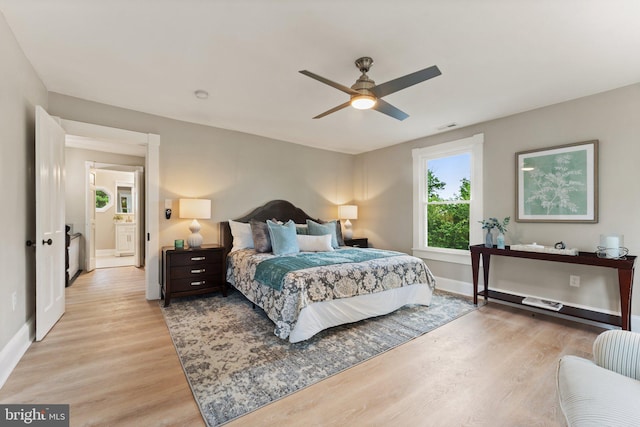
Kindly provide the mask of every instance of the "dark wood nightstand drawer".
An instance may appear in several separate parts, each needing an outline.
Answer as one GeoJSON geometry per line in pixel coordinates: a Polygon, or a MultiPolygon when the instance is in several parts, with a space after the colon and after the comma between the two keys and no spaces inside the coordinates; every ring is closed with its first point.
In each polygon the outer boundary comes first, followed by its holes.
{"type": "Polygon", "coordinates": [[[201,264],[222,263],[222,258],[217,251],[203,251],[199,251],[187,252],[173,252],[171,256],[171,265],[174,266],[201,264]]]}
{"type": "Polygon", "coordinates": [[[212,276],[208,276],[210,277],[188,278],[173,279],[171,285],[171,292],[178,292],[198,290],[206,288],[212,288],[216,287],[220,285],[220,280],[215,280],[212,276]]]}
{"type": "Polygon", "coordinates": [[[214,264],[202,264],[187,266],[176,266],[171,268],[170,274],[172,279],[187,278],[191,278],[195,279],[205,277],[220,277],[222,272],[222,263],[216,263],[214,264]]]}

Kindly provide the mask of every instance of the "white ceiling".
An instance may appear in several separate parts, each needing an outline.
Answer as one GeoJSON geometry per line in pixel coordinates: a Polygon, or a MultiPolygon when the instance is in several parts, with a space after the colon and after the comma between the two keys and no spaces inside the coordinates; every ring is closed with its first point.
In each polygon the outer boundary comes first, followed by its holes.
{"type": "Polygon", "coordinates": [[[158,115],[346,153],[360,153],[437,133],[442,126],[455,121],[460,127],[640,82],[640,0],[179,0],[0,0],[0,8],[23,50],[50,91],[158,115]],[[350,87],[359,75],[353,60],[370,55],[375,61],[369,74],[378,84],[435,64],[442,75],[384,98],[411,116],[402,123],[378,112],[345,109],[318,120],[311,117],[349,100],[346,94],[298,73],[303,68],[350,87]],[[198,100],[193,93],[200,88],[211,93],[208,100],[198,100]]]}

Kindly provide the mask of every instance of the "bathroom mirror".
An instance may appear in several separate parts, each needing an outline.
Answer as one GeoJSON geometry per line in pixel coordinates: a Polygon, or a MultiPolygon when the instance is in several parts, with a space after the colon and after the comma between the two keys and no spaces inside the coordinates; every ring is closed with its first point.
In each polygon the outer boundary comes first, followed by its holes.
{"type": "Polygon", "coordinates": [[[117,183],[116,188],[116,195],[117,199],[116,212],[120,214],[129,214],[134,213],[133,194],[132,187],[133,189],[133,183],[117,183]]]}

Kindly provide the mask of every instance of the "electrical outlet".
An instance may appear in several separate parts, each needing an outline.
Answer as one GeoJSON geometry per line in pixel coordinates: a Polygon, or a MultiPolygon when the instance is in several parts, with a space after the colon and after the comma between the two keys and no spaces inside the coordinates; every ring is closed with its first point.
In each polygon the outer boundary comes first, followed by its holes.
{"type": "Polygon", "coordinates": [[[15,311],[17,306],[18,299],[17,296],[17,292],[14,291],[12,294],[12,311],[15,311]]]}
{"type": "Polygon", "coordinates": [[[571,287],[580,287],[580,276],[574,275],[570,275],[570,279],[569,284],[571,287]]]}

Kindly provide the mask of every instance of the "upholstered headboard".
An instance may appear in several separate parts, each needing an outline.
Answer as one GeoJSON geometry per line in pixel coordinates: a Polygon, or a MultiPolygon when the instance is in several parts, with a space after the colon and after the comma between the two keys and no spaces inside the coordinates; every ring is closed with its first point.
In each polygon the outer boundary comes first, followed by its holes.
{"type": "MultiPolygon", "coordinates": [[[[276,219],[285,222],[291,219],[296,223],[304,224],[307,219],[317,220],[306,213],[301,209],[296,207],[288,201],[280,200],[273,200],[260,207],[256,208],[248,214],[233,221],[248,222],[252,219],[259,221],[265,221],[268,219],[276,219]]],[[[220,223],[220,229],[221,243],[225,248],[225,255],[230,252],[233,245],[233,238],[228,220],[220,223]]]]}

